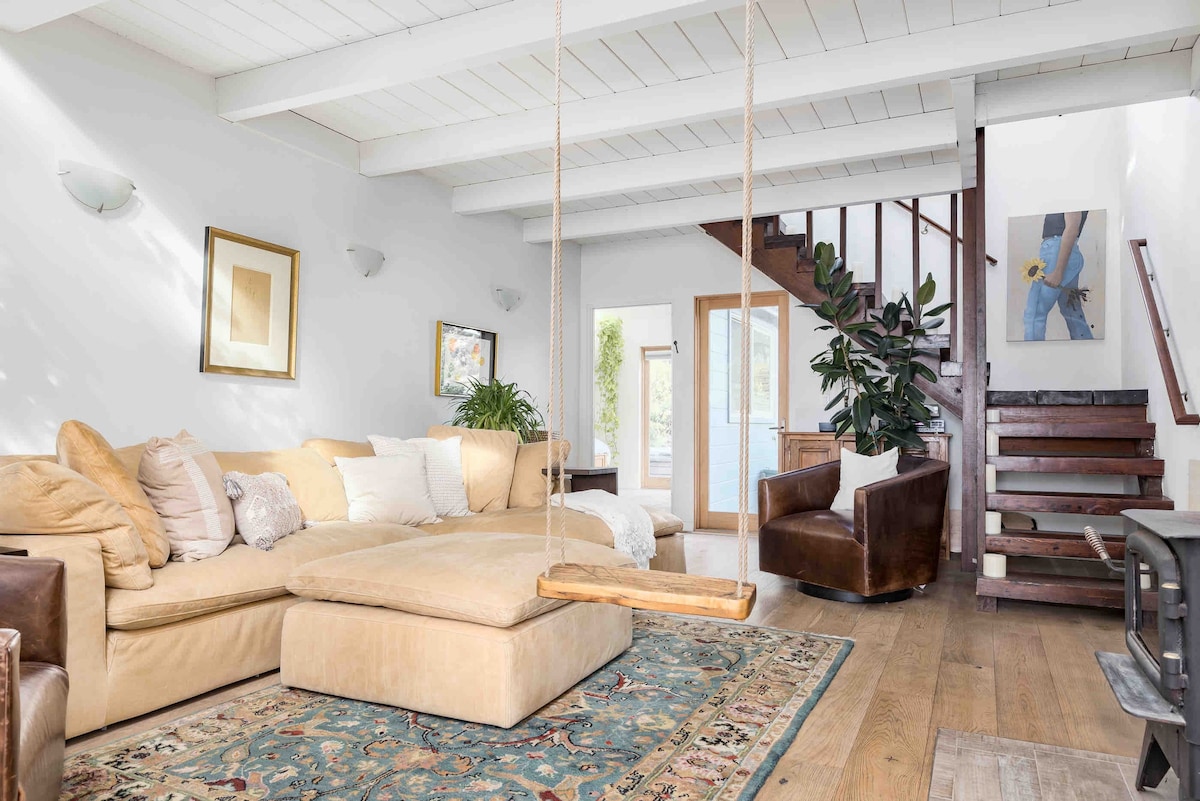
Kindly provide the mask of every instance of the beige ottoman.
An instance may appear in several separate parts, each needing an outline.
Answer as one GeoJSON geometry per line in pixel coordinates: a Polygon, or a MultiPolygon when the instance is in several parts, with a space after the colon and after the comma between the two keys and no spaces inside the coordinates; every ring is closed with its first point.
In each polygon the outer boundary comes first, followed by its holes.
{"type": "MultiPolygon", "coordinates": [[[[544,566],[544,539],[534,535],[463,533],[416,539],[326,558],[296,568],[287,584],[289,591],[308,600],[288,609],[282,633],[281,682],[288,686],[506,728],[515,725],[627,649],[632,641],[631,611],[622,607],[544,599],[536,596],[536,578],[544,566]]],[[[632,566],[631,559],[605,546],[570,539],[567,544],[567,560],[611,566],[632,566]]]]}

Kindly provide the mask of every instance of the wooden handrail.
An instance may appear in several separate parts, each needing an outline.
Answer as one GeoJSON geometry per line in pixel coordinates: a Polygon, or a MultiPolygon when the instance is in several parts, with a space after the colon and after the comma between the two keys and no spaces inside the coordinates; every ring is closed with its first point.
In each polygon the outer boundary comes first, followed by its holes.
{"type": "MultiPolygon", "coordinates": [[[[939,223],[923,214],[919,214],[919,219],[949,237],[956,238],[959,244],[963,244],[963,238],[954,235],[939,223]]],[[[913,214],[913,207],[904,201],[896,200],[895,203],[909,212],[913,214]]],[[[993,257],[987,254],[986,258],[989,265],[995,265],[999,262],[993,257]]]]}
{"type": "Polygon", "coordinates": [[[1151,284],[1151,277],[1142,254],[1142,249],[1147,247],[1147,239],[1130,239],[1129,243],[1142,294],[1148,314],[1150,327],[1176,425],[1200,425],[1200,415],[1187,413],[1185,402],[1185,397],[1180,385],[1167,340],[1169,333],[1163,324],[1151,284]]]}

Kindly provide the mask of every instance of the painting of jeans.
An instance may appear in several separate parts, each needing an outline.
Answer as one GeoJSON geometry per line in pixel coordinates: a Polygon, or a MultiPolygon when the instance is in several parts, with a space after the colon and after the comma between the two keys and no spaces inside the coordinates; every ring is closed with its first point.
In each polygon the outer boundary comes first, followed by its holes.
{"type": "Polygon", "coordinates": [[[1106,248],[1107,215],[1105,209],[1061,212],[1009,218],[1008,256],[1007,341],[1090,340],[1104,338],[1106,248]]]}

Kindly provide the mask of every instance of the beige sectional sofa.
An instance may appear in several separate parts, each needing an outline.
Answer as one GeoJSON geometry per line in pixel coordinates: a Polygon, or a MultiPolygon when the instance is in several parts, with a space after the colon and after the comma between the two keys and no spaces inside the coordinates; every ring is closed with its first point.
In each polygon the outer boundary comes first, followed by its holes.
{"type": "MultiPolygon", "coordinates": [[[[284,473],[306,519],[315,523],[280,540],[269,553],[250,547],[237,538],[221,555],[195,562],[170,562],[152,571],[153,587],[138,590],[107,587],[99,540],[86,534],[60,535],[0,534],[0,546],[25,549],[32,555],[58,558],[66,562],[68,583],[68,639],[67,666],[71,684],[68,708],[68,736],[79,735],[279,667],[284,612],[301,599],[289,594],[285,586],[292,569],[314,560],[418,537],[456,532],[485,531],[540,534],[545,530],[542,488],[545,445],[476,447],[489,461],[473,463],[464,439],[464,471],[471,508],[486,499],[483,512],[417,528],[391,524],[347,522],[348,506],[339,473],[331,462],[334,457],[371,455],[369,444],[331,440],[310,440],[304,447],[264,452],[228,452],[215,454],[222,471],[257,473],[272,471],[284,473]]],[[[684,572],[685,568],[679,518],[653,514],[659,553],[650,568],[684,572]]],[[[597,519],[567,509],[569,536],[612,547],[612,533],[597,519]]],[[[135,476],[143,445],[116,450],[122,465],[135,476]]],[[[0,456],[0,467],[33,459],[55,460],[54,456],[0,456]]],[[[475,432],[433,427],[429,436],[478,436],[475,432]]]]}

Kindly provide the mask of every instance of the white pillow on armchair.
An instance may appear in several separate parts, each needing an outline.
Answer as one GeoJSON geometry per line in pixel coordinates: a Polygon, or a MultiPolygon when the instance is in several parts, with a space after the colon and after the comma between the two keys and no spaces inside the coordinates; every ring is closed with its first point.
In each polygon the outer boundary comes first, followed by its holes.
{"type": "Polygon", "coordinates": [[[876,456],[862,455],[842,447],[841,457],[840,488],[831,506],[831,510],[855,511],[855,490],[860,488],[898,475],[898,464],[899,450],[894,448],[876,456]]]}

